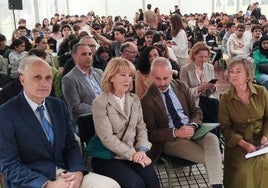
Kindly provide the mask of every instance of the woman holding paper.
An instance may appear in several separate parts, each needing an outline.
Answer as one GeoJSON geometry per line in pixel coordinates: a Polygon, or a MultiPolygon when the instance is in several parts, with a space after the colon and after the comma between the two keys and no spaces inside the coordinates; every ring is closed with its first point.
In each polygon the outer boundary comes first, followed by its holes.
{"type": "Polygon", "coordinates": [[[251,82],[253,78],[253,66],[251,62],[242,57],[235,57],[232,61],[228,68],[228,77],[231,84],[230,90],[221,96],[219,117],[221,130],[226,142],[224,156],[224,187],[229,188],[236,188],[240,187],[247,188],[268,188],[268,154],[265,154],[246,159],[245,154],[256,151],[258,146],[264,146],[268,144],[268,93],[264,87],[252,84],[251,82]]]}

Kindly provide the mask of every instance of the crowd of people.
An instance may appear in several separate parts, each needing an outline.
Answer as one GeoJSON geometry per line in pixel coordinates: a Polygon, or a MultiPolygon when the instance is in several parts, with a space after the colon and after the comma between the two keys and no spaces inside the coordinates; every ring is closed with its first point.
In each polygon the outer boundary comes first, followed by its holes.
{"type": "Polygon", "coordinates": [[[0,33],[0,151],[7,151],[0,154],[0,171],[4,176],[7,187],[98,187],[155,188],[160,187],[154,167],[162,153],[204,164],[207,172],[208,181],[212,188],[238,188],[267,188],[268,153],[246,160],[244,155],[268,144],[268,41],[268,22],[257,2],[248,6],[245,15],[241,10],[237,14],[213,13],[209,19],[207,14],[182,14],[178,6],[174,5],[174,11],[168,15],[160,14],[160,8],[148,4],[146,10],[139,9],[134,18],[133,23],[119,16],[96,16],[92,10],[86,15],[67,15],[55,13],[50,19],[45,18],[31,30],[27,28],[25,19],[18,19],[19,26],[13,32],[10,45],[4,35],[0,33]],[[93,157],[91,161],[94,173],[88,171],[85,165],[77,142],[79,135],[77,120],[79,116],[93,113],[96,134],[103,145],[114,154],[111,158],[93,157]],[[216,62],[225,68],[231,88],[219,98],[212,95],[216,92],[214,68],[216,62]],[[195,132],[201,127],[203,122],[210,123],[220,123],[220,127],[213,130],[200,139],[191,139],[195,132]],[[220,135],[224,135],[224,173],[222,174],[222,157],[219,142],[220,135]]]}

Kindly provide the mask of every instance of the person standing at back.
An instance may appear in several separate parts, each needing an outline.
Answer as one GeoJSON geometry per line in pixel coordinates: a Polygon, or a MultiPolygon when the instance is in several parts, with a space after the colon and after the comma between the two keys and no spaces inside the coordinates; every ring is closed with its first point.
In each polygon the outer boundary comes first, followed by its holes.
{"type": "Polygon", "coordinates": [[[188,42],[186,33],[184,29],[183,23],[181,17],[177,14],[175,14],[170,17],[171,25],[172,30],[171,28],[172,41],[167,41],[167,46],[172,48],[177,59],[178,64],[181,66],[185,64],[188,57],[188,42]]]}
{"type": "Polygon", "coordinates": [[[253,9],[251,13],[251,16],[253,16],[257,19],[259,20],[261,15],[261,9],[259,8],[259,4],[260,3],[256,2],[254,3],[253,4],[253,9]]]}
{"type": "Polygon", "coordinates": [[[149,29],[155,28],[156,30],[156,26],[154,25],[154,21],[156,17],[156,16],[155,12],[151,10],[152,6],[151,4],[147,4],[147,11],[144,12],[144,22],[151,28],[149,29]]]}
{"type": "Polygon", "coordinates": [[[174,12],[172,12],[170,11],[171,14],[177,14],[181,16],[182,16],[181,11],[180,13],[180,9],[177,4],[176,6],[175,4],[174,8],[174,12]]]}

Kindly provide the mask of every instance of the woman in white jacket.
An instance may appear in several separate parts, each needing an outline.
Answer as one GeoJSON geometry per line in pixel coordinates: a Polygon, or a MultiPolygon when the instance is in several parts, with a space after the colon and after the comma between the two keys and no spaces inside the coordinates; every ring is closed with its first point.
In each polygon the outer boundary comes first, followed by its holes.
{"type": "Polygon", "coordinates": [[[188,45],[187,36],[183,26],[183,23],[181,17],[177,14],[175,14],[170,17],[171,25],[171,29],[172,41],[168,41],[168,46],[171,47],[174,52],[174,53],[177,58],[179,65],[181,66],[185,64],[188,57],[188,45]]]}

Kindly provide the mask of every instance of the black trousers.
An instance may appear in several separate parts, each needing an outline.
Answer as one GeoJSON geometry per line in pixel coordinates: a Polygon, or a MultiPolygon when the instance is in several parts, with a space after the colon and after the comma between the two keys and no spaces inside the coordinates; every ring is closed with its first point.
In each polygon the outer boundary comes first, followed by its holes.
{"type": "Polygon", "coordinates": [[[144,168],[139,164],[131,162],[132,161],[114,159],[108,160],[96,158],[92,158],[91,162],[94,172],[111,178],[118,182],[120,184],[121,188],[160,188],[160,186],[159,181],[152,164],[144,168]]]}
{"type": "MultiPolygon", "coordinates": [[[[203,113],[203,122],[206,123],[218,123],[219,104],[219,100],[214,98],[212,98],[200,96],[199,105],[203,113]]],[[[220,135],[219,127],[218,127],[214,129],[209,132],[215,134],[218,138],[220,135]]]]}

